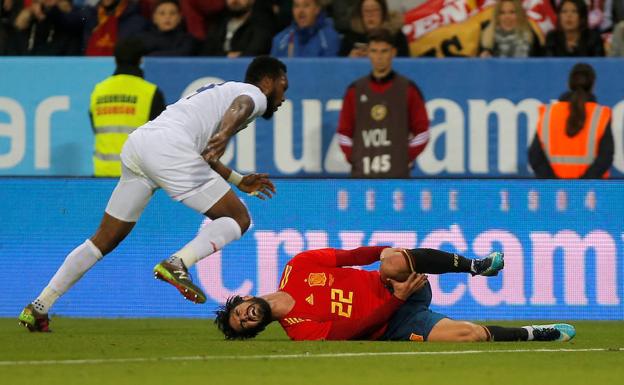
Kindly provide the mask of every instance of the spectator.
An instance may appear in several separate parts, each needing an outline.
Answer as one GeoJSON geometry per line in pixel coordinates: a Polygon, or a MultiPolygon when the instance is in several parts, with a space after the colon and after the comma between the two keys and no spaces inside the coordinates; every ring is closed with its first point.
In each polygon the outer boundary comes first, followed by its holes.
{"type": "Polygon", "coordinates": [[[207,32],[212,30],[225,7],[225,0],[181,0],[181,5],[182,13],[186,22],[187,28],[190,34],[196,39],[201,41],[206,40],[207,32]]]}
{"type": "Polygon", "coordinates": [[[529,160],[537,178],[588,179],[606,178],[613,161],[614,145],[611,127],[611,111],[609,107],[598,105],[592,92],[595,79],[594,69],[589,64],[579,63],[572,68],[568,82],[569,90],[560,97],[558,102],[540,107],[537,132],[529,151],[529,160]]]}
{"type": "Polygon", "coordinates": [[[21,10],[15,19],[14,24],[14,33],[8,48],[8,54],[13,55],[45,55],[49,56],[68,55],[80,55],[80,37],[75,35],[72,31],[67,29],[57,21],[48,17],[48,15],[53,9],[58,8],[62,13],[70,12],[72,8],[71,2],[67,0],[43,0],[31,2],[31,5],[21,10]]]}
{"type": "Polygon", "coordinates": [[[292,13],[293,4],[292,0],[273,0],[272,8],[274,17],[275,27],[274,34],[282,30],[292,23],[293,17],[293,11],[292,13]]]}
{"type": "Polygon", "coordinates": [[[226,16],[222,18],[216,29],[207,40],[201,53],[210,56],[225,56],[232,58],[243,56],[255,56],[268,54],[271,47],[272,34],[270,28],[265,26],[262,22],[254,18],[254,4],[255,0],[226,0],[226,16]]]}
{"type": "Polygon", "coordinates": [[[320,0],[293,0],[293,23],[274,37],[272,45],[271,55],[279,57],[318,57],[337,56],[341,39],[333,27],[333,23],[331,19],[327,18],[322,10],[320,0]]]}
{"type": "Polygon", "coordinates": [[[9,43],[14,41],[14,20],[22,8],[23,7],[22,0],[0,0],[0,55],[4,55],[8,54],[9,43]]]}
{"type": "Polygon", "coordinates": [[[340,56],[358,57],[367,57],[366,49],[368,41],[368,33],[373,30],[380,28],[388,29],[393,35],[394,41],[393,45],[397,50],[397,56],[405,57],[409,56],[409,52],[407,40],[405,36],[401,31],[403,21],[401,15],[396,13],[390,14],[385,0],[359,0],[354,8],[351,23],[351,29],[345,33],[341,46],[340,52],[340,56]]]}
{"type": "Polygon", "coordinates": [[[614,26],[618,24],[619,22],[624,21],[624,0],[606,0],[605,5],[606,13],[609,23],[614,26]]]}
{"type": "Polygon", "coordinates": [[[514,57],[525,58],[531,56],[540,56],[541,50],[540,43],[537,36],[531,27],[524,9],[520,0],[497,0],[494,10],[492,20],[489,24],[482,32],[480,40],[480,57],[514,57]]]}
{"type": "Polygon", "coordinates": [[[548,33],[546,37],[546,56],[564,57],[591,56],[604,56],[604,49],[602,40],[598,32],[588,28],[588,10],[584,0],[562,0],[557,9],[557,23],[556,28],[548,33]]]}
{"type": "Polygon", "coordinates": [[[145,49],[145,56],[189,56],[193,54],[194,50],[194,41],[191,35],[186,32],[183,27],[181,11],[177,0],[158,0],[152,16],[152,26],[148,31],[141,33],[138,37],[142,42],[145,49]]]}
{"type": "Polygon", "coordinates": [[[120,153],[125,142],[131,132],[148,121],[154,119],[165,109],[164,96],[157,86],[143,79],[143,72],[139,66],[144,52],[144,48],[141,41],[135,37],[120,41],[115,48],[116,69],[113,75],[96,85],[91,95],[90,108],[89,113],[95,137],[93,161],[94,167],[94,177],[120,177],[121,167],[120,153]]]}
{"type": "Polygon", "coordinates": [[[68,13],[53,10],[49,15],[52,19],[60,21],[65,29],[70,29],[82,34],[82,48],[87,56],[107,56],[112,55],[116,42],[121,39],[136,35],[145,30],[148,22],[140,15],[138,3],[131,0],[100,0],[96,7],[88,6],[74,9],[68,13]]]}
{"type": "Polygon", "coordinates": [[[388,30],[373,30],[370,35],[368,53],[372,68],[371,74],[357,80],[349,86],[344,97],[343,105],[339,120],[338,132],[339,142],[348,162],[352,165],[351,176],[361,178],[408,178],[415,159],[424,149],[429,139],[429,124],[423,96],[418,88],[413,82],[393,71],[392,61],[396,54],[394,37],[388,30]]]}
{"type": "Polygon", "coordinates": [[[624,57],[624,20],[616,25],[613,31],[612,38],[611,48],[610,52],[610,56],[615,57],[624,57]]]}
{"type": "Polygon", "coordinates": [[[340,33],[343,34],[351,29],[351,20],[355,9],[360,1],[358,0],[335,0],[328,3],[327,10],[328,14],[333,20],[335,29],[340,33]]]}

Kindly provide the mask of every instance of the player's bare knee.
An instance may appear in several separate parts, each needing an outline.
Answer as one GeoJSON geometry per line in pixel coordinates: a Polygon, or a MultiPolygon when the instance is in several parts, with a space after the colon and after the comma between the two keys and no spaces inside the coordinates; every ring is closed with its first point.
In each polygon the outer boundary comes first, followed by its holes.
{"type": "Polygon", "coordinates": [[[381,261],[379,271],[383,280],[390,278],[401,282],[406,280],[410,273],[410,271],[399,249],[395,249],[387,248],[382,251],[381,256],[381,261]]]}
{"type": "Polygon", "coordinates": [[[487,338],[485,332],[481,326],[467,322],[463,322],[463,328],[462,326],[463,331],[462,333],[463,341],[468,342],[474,342],[485,341],[487,338]]]}
{"type": "Polygon", "coordinates": [[[466,322],[462,322],[460,321],[455,324],[453,328],[454,330],[454,340],[458,342],[474,342],[479,340],[479,337],[474,327],[472,327],[477,325],[466,322]]]}

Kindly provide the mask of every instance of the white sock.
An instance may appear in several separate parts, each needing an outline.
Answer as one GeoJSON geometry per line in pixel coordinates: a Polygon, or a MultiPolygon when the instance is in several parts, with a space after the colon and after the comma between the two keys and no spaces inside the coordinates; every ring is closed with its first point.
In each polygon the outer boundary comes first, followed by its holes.
{"type": "Polygon", "coordinates": [[[534,340],[534,337],[533,332],[534,328],[531,326],[523,326],[524,329],[527,330],[528,334],[528,341],[534,340]]]}
{"type": "Polygon", "coordinates": [[[48,285],[35,300],[33,304],[38,312],[46,314],[57,299],[69,290],[96,262],[102,258],[102,254],[98,248],[88,239],[84,243],[74,249],[67,257],[50,281],[48,285]]]}
{"type": "Polygon", "coordinates": [[[189,268],[200,260],[210,255],[216,251],[221,249],[229,243],[240,238],[242,232],[240,226],[233,218],[227,217],[221,217],[205,225],[199,232],[197,236],[174,255],[180,258],[186,267],[189,268]]]}

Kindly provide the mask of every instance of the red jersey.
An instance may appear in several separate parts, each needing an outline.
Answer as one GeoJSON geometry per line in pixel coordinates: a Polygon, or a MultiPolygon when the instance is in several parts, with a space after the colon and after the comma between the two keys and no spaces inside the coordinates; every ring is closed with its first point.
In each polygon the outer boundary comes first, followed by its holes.
{"type": "Polygon", "coordinates": [[[297,255],[287,263],[281,278],[279,289],[291,295],[295,301],[295,305],[288,314],[278,321],[292,340],[315,340],[378,339],[385,331],[388,320],[404,302],[393,295],[383,284],[377,271],[365,271],[341,266],[367,265],[379,260],[380,254],[385,247],[363,247],[352,250],[324,249],[307,251],[297,255]]]}

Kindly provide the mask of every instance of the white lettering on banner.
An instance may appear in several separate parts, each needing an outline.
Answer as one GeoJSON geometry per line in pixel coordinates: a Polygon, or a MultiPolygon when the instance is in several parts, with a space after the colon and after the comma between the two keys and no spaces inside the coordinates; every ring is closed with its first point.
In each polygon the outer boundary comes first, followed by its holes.
{"type": "MultiPolygon", "coordinates": [[[[337,133],[333,135],[324,160],[324,170],[329,173],[345,173],[351,171],[351,166],[347,161],[342,151],[339,146],[337,133]]],[[[332,99],[327,101],[326,106],[326,112],[341,111],[343,102],[342,99],[332,99]]]]}
{"type": "MultiPolygon", "coordinates": [[[[450,99],[437,98],[427,102],[426,106],[430,120],[437,123],[431,125],[429,143],[416,160],[420,171],[426,175],[451,174],[464,174],[468,170],[469,174],[488,174],[494,172],[511,175],[531,171],[527,161],[526,170],[519,170],[519,152],[526,152],[536,131],[540,101],[533,98],[522,99],[517,104],[503,97],[489,101],[481,99],[469,99],[467,112],[457,102],[450,99]],[[497,151],[496,170],[492,170],[489,158],[490,147],[494,145],[497,151]],[[498,142],[491,141],[492,131],[489,124],[494,116],[496,120],[498,142]],[[526,132],[527,143],[519,144],[520,130],[526,132]],[[436,153],[437,144],[441,139],[444,143],[443,150],[436,153]]],[[[294,124],[295,106],[291,100],[287,100],[275,114],[273,126],[274,154],[273,160],[278,171],[284,175],[291,175],[303,172],[315,174],[324,173],[335,174],[348,172],[351,168],[340,149],[334,128],[330,131],[332,138],[325,154],[322,148],[324,130],[323,113],[323,102],[318,99],[302,99],[301,104],[301,139],[295,141],[294,130],[299,126],[294,124]],[[295,153],[301,154],[297,159],[295,153]]],[[[246,172],[257,172],[255,124],[251,124],[230,142],[222,159],[227,164],[234,160],[237,169],[246,172]]],[[[614,168],[624,173],[624,100],[613,106],[612,126],[615,144],[614,168]]],[[[193,82],[183,91],[185,95],[208,83],[220,83],[222,79],[207,76],[193,82]]],[[[388,145],[387,137],[376,131],[363,139],[367,145],[388,145]]],[[[342,99],[330,99],[325,102],[325,112],[341,111],[342,99]]],[[[324,122],[333,126],[336,122],[324,122]]]]}
{"type": "Polygon", "coordinates": [[[433,121],[438,111],[444,114],[444,120],[430,127],[430,137],[429,142],[421,154],[416,159],[418,166],[425,174],[434,175],[444,172],[453,173],[461,173],[465,172],[464,159],[465,140],[464,127],[464,115],[462,109],[456,102],[446,99],[434,99],[426,103],[429,119],[433,121]],[[436,142],[443,138],[445,146],[444,155],[443,159],[438,159],[435,152],[436,142]]]}
{"type": "Polygon", "coordinates": [[[379,231],[373,233],[370,238],[369,245],[385,245],[393,247],[401,247],[411,249],[415,248],[416,246],[417,237],[416,232],[410,231],[379,231]]]}
{"type": "Polygon", "coordinates": [[[527,302],[524,293],[524,262],[522,245],[515,235],[507,231],[492,229],[481,233],[474,239],[472,247],[474,254],[482,258],[490,254],[495,248],[495,243],[500,243],[505,253],[505,262],[502,288],[496,291],[491,290],[488,284],[488,277],[482,277],[480,276],[472,278],[468,281],[470,293],[477,303],[487,306],[494,306],[502,304],[523,305],[527,302]]]}
{"type": "Polygon", "coordinates": [[[470,148],[469,153],[469,167],[472,172],[485,174],[490,172],[488,159],[489,147],[493,142],[489,139],[489,116],[494,113],[498,119],[498,141],[496,145],[498,152],[498,171],[502,173],[518,173],[518,113],[524,113],[527,117],[528,140],[527,147],[532,139],[531,133],[535,131],[538,118],[538,108],[542,103],[535,99],[526,99],[515,105],[507,99],[495,99],[489,103],[483,100],[468,100],[470,114],[469,131],[470,148]]]}
{"type": "Polygon", "coordinates": [[[251,173],[256,171],[256,129],[255,121],[251,121],[245,129],[240,132],[235,136],[236,150],[236,169],[242,172],[246,172],[251,173]]]}
{"type": "Polygon", "coordinates": [[[339,236],[341,243],[343,249],[353,249],[358,247],[364,244],[365,233],[361,231],[339,231],[339,236]]]}
{"type": "Polygon", "coordinates": [[[564,289],[564,302],[569,305],[587,305],[588,301],[585,287],[585,275],[586,255],[589,249],[593,249],[595,257],[596,302],[601,305],[619,305],[617,278],[618,271],[617,264],[617,252],[614,239],[607,232],[600,230],[594,230],[582,238],[575,232],[571,230],[562,230],[553,235],[546,232],[531,232],[530,237],[532,242],[533,258],[533,294],[530,304],[551,305],[556,304],[556,298],[554,294],[554,257],[557,250],[561,248],[563,255],[564,289]]]}
{"type": "Polygon", "coordinates": [[[217,77],[203,77],[195,80],[188,85],[184,90],[180,96],[180,98],[186,97],[196,92],[200,88],[206,85],[211,84],[220,84],[226,81],[222,79],[217,77]]]}
{"type": "Polygon", "coordinates": [[[624,151],[621,150],[624,149],[624,101],[621,101],[615,105],[612,110],[612,117],[611,122],[614,139],[615,152],[613,165],[619,172],[624,172],[624,151]]]}
{"type": "Polygon", "coordinates": [[[239,295],[241,296],[250,295],[253,288],[253,284],[251,280],[247,279],[243,280],[241,284],[236,288],[230,290],[224,286],[222,272],[223,272],[222,263],[222,255],[221,251],[217,251],[208,257],[201,260],[195,265],[198,272],[198,278],[208,297],[220,303],[224,303],[227,298],[233,295],[239,295]]]}
{"type": "Polygon", "coordinates": [[[261,295],[273,292],[277,290],[279,277],[278,264],[278,257],[280,248],[282,245],[286,254],[292,257],[304,250],[304,243],[303,238],[297,230],[292,229],[289,229],[278,232],[270,231],[254,231],[254,237],[257,243],[258,267],[258,286],[256,291],[256,295],[261,295]]]}
{"type": "Polygon", "coordinates": [[[35,115],[34,135],[35,151],[35,169],[50,169],[50,149],[51,145],[50,136],[51,117],[55,111],[68,111],[70,108],[70,100],[68,96],[54,96],[47,98],[38,105],[35,115]]]}
{"type": "Polygon", "coordinates": [[[403,33],[409,36],[413,34],[413,38],[418,38],[438,28],[451,23],[460,23],[466,20],[469,14],[466,3],[462,1],[448,1],[438,13],[433,13],[422,18],[416,20],[412,23],[403,26],[403,33]]]}
{"type": "Polygon", "coordinates": [[[8,153],[0,154],[0,168],[10,168],[20,163],[24,157],[26,145],[26,121],[25,114],[19,103],[13,99],[5,97],[0,97],[0,112],[4,112],[9,115],[9,123],[0,123],[0,137],[7,137],[10,141],[9,149],[8,153]]]}
{"type": "MultiPolygon", "coordinates": [[[[555,234],[543,232],[530,232],[531,249],[526,258],[531,258],[532,296],[528,302],[532,305],[558,305],[555,293],[556,285],[561,284],[563,295],[561,301],[567,305],[589,305],[585,280],[586,256],[591,249],[595,253],[595,301],[598,305],[607,306],[619,305],[617,274],[617,251],[613,237],[604,230],[594,230],[582,238],[575,231],[563,230],[555,234]],[[563,252],[562,270],[564,279],[555,281],[554,256],[560,248],[563,252]]],[[[429,275],[433,296],[432,304],[440,306],[451,306],[457,303],[468,293],[478,303],[483,306],[512,305],[527,305],[524,284],[525,253],[518,238],[507,230],[489,229],[476,235],[472,243],[472,253],[479,257],[486,257],[499,243],[506,256],[501,289],[491,290],[486,277],[467,278],[465,283],[461,282],[449,291],[443,291],[440,283],[444,276],[429,275]]],[[[277,290],[279,275],[279,257],[281,249],[290,258],[304,250],[328,247],[328,235],[326,231],[316,230],[301,233],[293,228],[280,231],[255,231],[254,236],[257,246],[258,284],[254,294],[261,295],[277,290]]],[[[381,244],[396,247],[413,248],[417,247],[438,249],[452,247],[458,254],[468,254],[469,248],[461,227],[455,223],[447,229],[437,229],[425,235],[420,245],[416,244],[417,232],[375,231],[369,234],[362,231],[342,231],[338,233],[342,249],[352,249],[364,245],[367,234],[370,246],[381,244]]],[[[237,289],[230,290],[223,287],[221,253],[218,252],[198,264],[199,278],[207,293],[214,300],[222,303],[229,295],[250,295],[254,284],[249,280],[244,280],[237,289]]],[[[621,236],[624,242],[624,232],[621,236]]]]}
{"type": "Polygon", "coordinates": [[[528,18],[533,21],[538,25],[540,31],[542,31],[544,35],[555,27],[550,19],[546,13],[541,13],[537,11],[540,6],[544,3],[544,0],[523,0],[523,6],[526,11],[528,18]]]}
{"type": "MultiPolygon", "coordinates": [[[[459,253],[464,255],[467,250],[467,243],[459,225],[451,225],[450,230],[442,229],[433,231],[424,237],[423,241],[419,247],[424,248],[440,249],[443,244],[450,244],[459,253]]],[[[466,291],[466,284],[460,283],[450,292],[444,292],[440,286],[439,280],[442,276],[430,274],[428,280],[432,289],[432,304],[442,306],[454,304],[462,298],[466,291]]]]}
{"type": "Polygon", "coordinates": [[[302,100],[303,113],[302,116],[303,124],[301,146],[302,155],[300,159],[296,159],[294,155],[294,149],[300,146],[295,142],[293,132],[293,103],[289,100],[285,101],[274,117],[274,159],[276,167],[279,171],[285,174],[293,174],[302,171],[314,173],[321,173],[321,167],[322,130],[321,123],[321,103],[319,100],[307,99],[302,100]]]}

